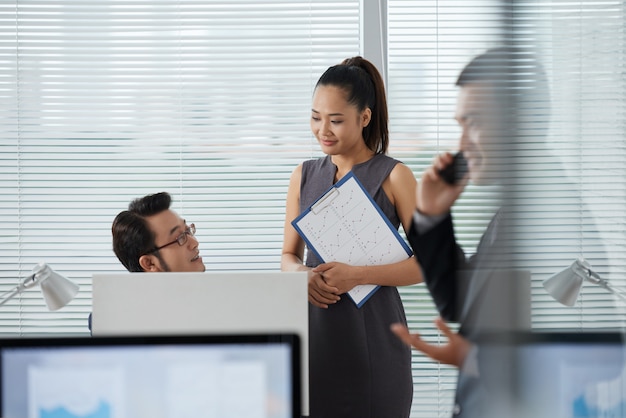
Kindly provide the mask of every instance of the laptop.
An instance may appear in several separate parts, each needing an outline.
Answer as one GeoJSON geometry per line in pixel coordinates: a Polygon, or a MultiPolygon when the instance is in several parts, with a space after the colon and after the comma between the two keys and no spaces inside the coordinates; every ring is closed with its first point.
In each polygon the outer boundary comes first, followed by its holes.
{"type": "Polygon", "coordinates": [[[583,332],[528,332],[485,334],[479,344],[478,359],[481,364],[479,383],[491,395],[494,417],[506,411],[506,416],[517,418],[549,418],[568,417],[573,418],[626,417],[626,349],[624,334],[618,331],[610,332],[587,331],[583,332]]]}
{"type": "Polygon", "coordinates": [[[298,334],[249,334],[235,335],[74,337],[0,339],[0,410],[2,418],[134,418],[138,417],[165,418],[203,417],[208,418],[295,418],[301,415],[300,340],[298,334]]]}

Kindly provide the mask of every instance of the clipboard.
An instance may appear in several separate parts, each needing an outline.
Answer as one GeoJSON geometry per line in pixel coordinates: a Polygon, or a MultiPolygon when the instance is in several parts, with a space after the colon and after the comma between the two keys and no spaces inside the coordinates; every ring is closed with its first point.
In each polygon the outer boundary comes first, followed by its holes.
{"type": "MultiPolygon", "coordinates": [[[[351,171],[330,188],[307,209],[291,222],[293,226],[306,243],[307,247],[323,262],[337,261],[355,266],[380,265],[398,262],[406,259],[412,255],[412,251],[376,203],[351,171]]],[[[380,285],[360,285],[347,292],[359,309],[378,289],[380,285]]]]}

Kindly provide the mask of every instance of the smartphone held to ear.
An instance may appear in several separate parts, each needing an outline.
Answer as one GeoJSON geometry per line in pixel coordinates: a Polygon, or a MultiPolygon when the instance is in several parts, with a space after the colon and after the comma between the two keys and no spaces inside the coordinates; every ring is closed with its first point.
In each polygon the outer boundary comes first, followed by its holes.
{"type": "Polygon", "coordinates": [[[454,185],[465,177],[468,171],[467,161],[464,157],[462,151],[460,151],[454,155],[452,163],[443,169],[439,170],[439,174],[444,181],[450,185],[454,185]]]}

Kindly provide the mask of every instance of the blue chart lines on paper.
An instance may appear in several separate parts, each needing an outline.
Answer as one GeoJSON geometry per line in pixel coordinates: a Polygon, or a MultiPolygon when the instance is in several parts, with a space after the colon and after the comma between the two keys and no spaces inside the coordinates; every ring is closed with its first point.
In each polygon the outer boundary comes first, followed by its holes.
{"type": "MultiPolygon", "coordinates": [[[[310,222],[303,222],[301,226],[302,230],[309,236],[317,240],[321,238],[322,233],[328,229],[329,221],[328,217],[335,214],[329,211],[323,211],[320,215],[320,217],[317,224],[310,222]]],[[[333,221],[336,222],[336,218],[335,220],[333,216],[333,221]]]]}
{"type": "Polygon", "coordinates": [[[349,190],[347,194],[341,196],[341,199],[335,200],[330,205],[334,210],[339,219],[343,219],[348,213],[353,210],[352,205],[354,201],[354,190],[349,190]]]}

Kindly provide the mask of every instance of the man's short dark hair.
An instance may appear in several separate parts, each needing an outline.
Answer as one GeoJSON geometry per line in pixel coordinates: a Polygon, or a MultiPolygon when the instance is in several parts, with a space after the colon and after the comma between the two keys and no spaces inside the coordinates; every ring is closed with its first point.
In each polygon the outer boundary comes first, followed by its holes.
{"type": "Polygon", "coordinates": [[[140,257],[150,252],[155,246],[155,237],[148,225],[145,218],[162,212],[169,209],[172,201],[171,196],[166,192],[161,192],[133,200],[129,205],[127,210],[121,212],[117,215],[112,224],[113,250],[117,257],[129,272],[142,272],[143,270],[139,262],[140,257]]]}

